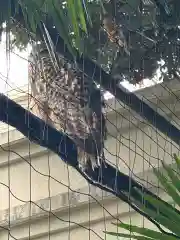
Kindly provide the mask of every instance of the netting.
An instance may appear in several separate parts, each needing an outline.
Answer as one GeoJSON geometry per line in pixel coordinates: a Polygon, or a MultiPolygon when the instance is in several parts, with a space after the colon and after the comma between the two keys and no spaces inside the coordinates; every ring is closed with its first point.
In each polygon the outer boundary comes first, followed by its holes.
{"type": "MultiPolygon", "coordinates": [[[[1,122],[0,127],[0,230],[0,240],[13,239],[73,239],[114,239],[105,233],[105,231],[120,231],[110,223],[115,222],[125,222],[156,229],[155,225],[139,214],[129,205],[113,194],[99,187],[101,184],[92,173],[98,184],[90,184],[87,180],[75,167],[68,164],[58,156],[58,150],[53,152],[50,141],[54,140],[50,134],[46,136],[49,145],[49,149],[31,141],[33,135],[25,136],[15,128],[1,122]]],[[[119,100],[105,92],[105,115],[107,127],[107,138],[104,149],[106,161],[115,169],[123,173],[130,177],[127,196],[129,200],[133,194],[131,183],[132,178],[163,199],[168,200],[167,196],[152,172],[152,167],[161,168],[162,162],[174,165],[172,154],[179,154],[179,145],[156,128],[156,117],[152,124],[119,100]]],[[[179,82],[175,80],[170,82],[163,82],[150,87],[137,90],[135,94],[143,101],[141,111],[143,116],[143,102],[145,102],[179,129],[179,82]]],[[[6,62],[6,74],[1,70],[0,78],[8,87],[6,95],[27,110],[33,113],[33,98],[30,84],[28,82],[23,86],[13,86],[11,80],[18,79],[18,72],[24,71],[26,76],[28,69],[27,65],[29,51],[25,58],[21,53],[12,51],[5,54],[4,62],[6,62]],[[12,73],[11,68],[12,64],[18,69],[12,73]],[[16,55],[15,61],[11,63],[11,59],[16,55]]],[[[114,176],[108,186],[113,186],[114,191],[119,191],[118,177],[114,176]]],[[[27,128],[31,129],[30,120],[31,116],[26,111],[23,119],[27,128]]],[[[108,180],[108,171],[101,182],[108,180]]],[[[5,110],[9,113],[8,107],[11,103],[7,102],[5,110]]],[[[17,115],[21,112],[17,109],[17,115]]],[[[41,129],[42,135],[45,129],[41,129]]],[[[12,117],[6,115],[7,119],[12,117]]]]}

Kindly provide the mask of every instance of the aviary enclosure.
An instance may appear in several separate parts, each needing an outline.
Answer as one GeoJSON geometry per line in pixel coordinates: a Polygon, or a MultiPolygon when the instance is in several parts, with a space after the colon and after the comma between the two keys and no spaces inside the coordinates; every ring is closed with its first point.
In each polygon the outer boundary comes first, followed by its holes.
{"type": "MultiPolygon", "coordinates": [[[[0,165],[0,236],[1,240],[10,239],[114,239],[118,236],[110,236],[107,232],[122,233],[119,228],[111,223],[127,223],[157,230],[165,235],[164,239],[179,239],[178,230],[173,223],[169,231],[166,224],[161,224],[150,213],[159,213],[150,200],[146,201],[143,194],[148,194],[166,206],[166,201],[174,204],[168,196],[169,192],[163,190],[162,184],[157,181],[152,169],[162,169],[163,163],[171,166],[177,174],[176,163],[173,159],[173,153],[178,156],[180,136],[179,123],[179,92],[180,88],[179,79],[179,1],[164,0],[90,1],[73,0],[61,1],[52,0],[34,1],[3,0],[0,4],[1,33],[5,39],[5,43],[1,43],[6,49],[6,57],[1,59],[7,64],[7,76],[1,75],[1,82],[5,81],[7,86],[12,87],[9,81],[10,64],[13,53],[18,58],[22,58],[21,51],[29,51],[35,44],[39,45],[43,43],[50,57],[52,66],[43,72],[34,72],[35,81],[44,80],[43,87],[53,83],[58,74],[57,81],[62,80],[62,75],[58,75],[65,72],[64,81],[73,81],[80,90],[81,99],[84,104],[85,94],[83,79],[90,85],[94,84],[104,97],[103,114],[105,119],[107,132],[103,147],[104,153],[104,163],[91,147],[96,141],[83,138],[84,144],[76,138],[81,124],[78,118],[76,126],[74,118],[67,123],[69,132],[74,125],[73,136],[64,130],[57,129],[56,124],[52,125],[34,111],[34,106],[40,104],[33,93],[32,85],[29,81],[23,87],[17,86],[12,90],[0,94],[0,165]],[[94,168],[89,164],[84,168],[80,167],[80,160],[79,147],[89,154],[95,154],[99,162],[94,168]],[[146,86],[147,78],[152,85],[146,86]],[[50,73],[55,74],[50,80],[50,73]],[[137,90],[133,91],[127,85],[132,87],[137,90]]],[[[54,110],[64,98],[66,103],[76,106],[76,99],[71,95],[62,94],[55,97],[54,110]]],[[[51,89],[48,94],[40,85],[39,91],[49,104],[54,93],[63,90],[69,94],[69,89],[51,89]]],[[[89,97],[91,102],[81,108],[90,110],[90,115],[99,104],[98,100],[89,97]]],[[[63,107],[58,111],[72,114],[76,114],[67,108],[63,107]]],[[[159,238],[140,237],[135,239],[163,239],[158,234],[159,238]]],[[[17,65],[18,71],[29,71],[17,65]]],[[[178,210],[174,212],[174,219],[178,218],[178,210]]],[[[80,119],[86,121],[82,114],[78,112],[80,119]]],[[[134,234],[129,228],[128,233],[133,238],[134,234]]],[[[40,55],[38,51],[34,53],[38,60],[40,55]]],[[[30,64],[30,57],[23,60],[30,64]]],[[[162,217],[167,218],[168,214],[162,217]]]]}

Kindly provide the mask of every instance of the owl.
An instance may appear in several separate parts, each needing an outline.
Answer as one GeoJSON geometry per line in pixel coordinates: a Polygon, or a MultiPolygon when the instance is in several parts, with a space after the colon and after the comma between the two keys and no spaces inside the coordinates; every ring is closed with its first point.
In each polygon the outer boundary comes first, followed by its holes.
{"type": "Polygon", "coordinates": [[[78,159],[79,167],[85,170],[90,166],[93,170],[102,164],[105,164],[104,149],[104,142],[106,139],[107,133],[105,116],[104,111],[105,106],[103,97],[100,90],[94,82],[86,76],[83,72],[79,70],[75,64],[70,63],[57,53],[54,50],[54,59],[46,47],[43,43],[34,45],[29,57],[29,78],[34,105],[31,110],[39,117],[55,128],[59,131],[62,131],[66,134],[73,140],[77,147],[78,153],[78,159]]]}

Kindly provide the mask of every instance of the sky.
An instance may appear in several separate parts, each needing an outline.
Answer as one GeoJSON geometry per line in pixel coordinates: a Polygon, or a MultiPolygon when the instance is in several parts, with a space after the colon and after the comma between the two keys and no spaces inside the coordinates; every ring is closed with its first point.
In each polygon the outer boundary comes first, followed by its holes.
{"type": "MultiPolygon", "coordinates": [[[[19,88],[23,86],[28,83],[28,60],[27,62],[28,56],[28,51],[19,52],[18,50],[15,50],[8,55],[6,52],[6,45],[5,36],[6,35],[2,36],[2,41],[0,45],[0,92],[5,94],[10,90],[14,89],[18,87],[19,88]]],[[[145,79],[143,85],[144,86],[136,86],[136,87],[130,84],[126,81],[121,84],[130,91],[132,91],[149,86],[156,84],[154,82],[149,80],[150,79],[145,79]]],[[[112,95],[106,92],[105,96],[107,99],[112,97],[112,95]]]]}
{"type": "Polygon", "coordinates": [[[3,40],[1,44],[0,45],[0,92],[6,93],[9,90],[13,89],[17,87],[20,87],[28,83],[28,66],[27,61],[28,53],[27,51],[21,52],[17,51],[10,53],[9,58],[7,53],[6,52],[6,46],[4,39],[5,41],[4,37],[3,40]]]}

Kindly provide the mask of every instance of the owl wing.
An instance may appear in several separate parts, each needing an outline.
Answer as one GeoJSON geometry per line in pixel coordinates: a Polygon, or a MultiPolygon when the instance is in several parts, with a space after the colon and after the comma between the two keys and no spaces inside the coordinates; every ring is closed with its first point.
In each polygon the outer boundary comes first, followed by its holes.
{"type": "Polygon", "coordinates": [[[47,99],[41,95],[40,94],[41,91],[40,90],[37,83],[40,78],[38,70],[36,67],[36,65],[34,64],[32,56],[30,55],[28,59],[28,77],[31,89],[31,96],[32,96],[31,100],[32,109],[31,107],[32,112],[43,120],[47,123],[51,125],[52,125],[50,118],[51,112],[50,108],[49,108],[47,99]]]}
{"type": "Polygon", "coordinates": [[[88,154],[95,156],[100,155],[104,146],[104,141],[106,134],[106,127],[105,118],[103,112],[103,105],[101,93],[94,83],[85,76],[82,72],[78,71],[75,67],[64,60],[59,56],[57,56],[58,66],[58,70],[54,68],[53,63],[46,49],[38,52],[38,57],[35,51],[32,58],[31,56],[31,62],[34,62],[34,66],[36,70],[34,76],[31,71],[30,77],[32,84],[32,88],[34,88],[33,94],[35,94],[37,99],[42,103],[43,107],[46,106],[51,112],[53,116],[53,123],[56,128],[62,130],[67,133],[81,150],[88,154]]]}

